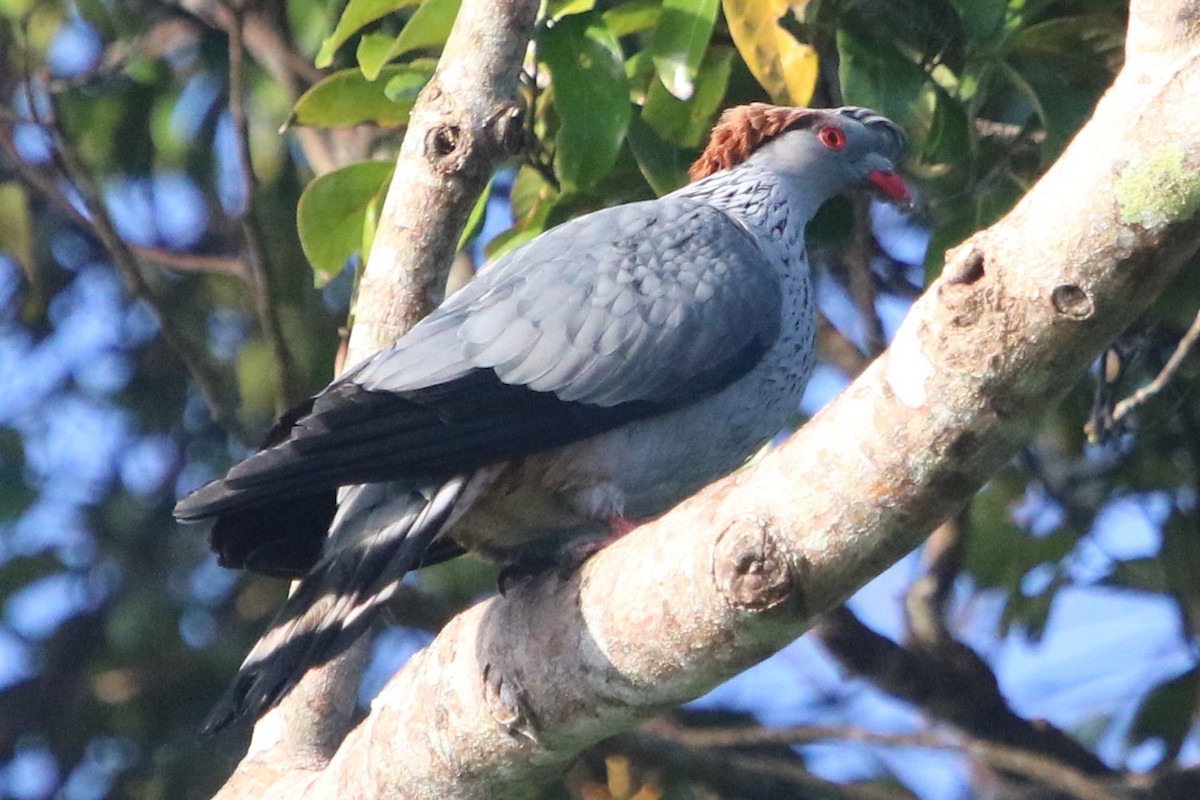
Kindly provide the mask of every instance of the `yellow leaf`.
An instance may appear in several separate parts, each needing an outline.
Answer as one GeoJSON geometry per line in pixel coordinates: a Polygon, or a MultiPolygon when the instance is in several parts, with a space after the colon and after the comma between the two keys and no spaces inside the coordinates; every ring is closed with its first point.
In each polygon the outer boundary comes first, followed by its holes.
{"type": "Polygon", "coordinates": [[[722,0],[723,10],[734,42],[752,73],[774,101],[799,106],[806,105],[811,99],[816,84],[818,58],[813,48],[796,40],[779,22],[792,4],[787,0],[722,0]]]}
{"type": "Polygon", "coordinates": [[[23,187],[15,182],[0,183],[0,251],[4,251],[19,264],[31,284],[35,282],[35,267],[32,250],[32,238],[27,200],[23,187]]]}
{"type": "Polygon", "coordinates": [[[605,760],[608,784],[608,789],[614,798],[627,798],[633,794],[633,786],[629,760],[625,757],[620,755],[609,755],[605,760]]]}
{"type": "Polygon", "coordinates": [[[785,29],[777,26],[776,31],[780,62],[791,105],[804,106],[811,100],[816,85],[818,70],[818,58],[815,49],[808,45],[800,43],[785,29]]]}

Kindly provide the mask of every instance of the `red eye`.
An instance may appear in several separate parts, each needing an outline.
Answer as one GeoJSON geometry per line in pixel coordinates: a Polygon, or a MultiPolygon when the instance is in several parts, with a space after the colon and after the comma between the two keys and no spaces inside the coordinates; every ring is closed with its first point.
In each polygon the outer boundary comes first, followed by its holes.
{"type": "Polygon", "coordinates": [[[844,133],[840,128],[830,126],[819,129],[818,136],[821,143],[828,148],[834,150],[840,150],[844,148],[846,144],[846,137],[844,133]]]}

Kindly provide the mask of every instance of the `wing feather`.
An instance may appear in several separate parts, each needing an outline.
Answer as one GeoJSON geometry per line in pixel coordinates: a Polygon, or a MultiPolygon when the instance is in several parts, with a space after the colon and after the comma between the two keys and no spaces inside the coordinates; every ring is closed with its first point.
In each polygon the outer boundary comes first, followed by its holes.
{"type": "Polygon", "coordinates": [[[599,211],[555,228],[487,269],[393,346],[368,359],[284,421],[270,438],[271,445],[232,469],[228,475],[182,500],[175,513],[180,519],[197,519],[353,484],[402,478],[447,476],[580,440],[630,421],[680,407],[719,390],[746,373],[777,338],[782,300],[777,273],[743,226],[710,206],[675,197],[599,211]]]}

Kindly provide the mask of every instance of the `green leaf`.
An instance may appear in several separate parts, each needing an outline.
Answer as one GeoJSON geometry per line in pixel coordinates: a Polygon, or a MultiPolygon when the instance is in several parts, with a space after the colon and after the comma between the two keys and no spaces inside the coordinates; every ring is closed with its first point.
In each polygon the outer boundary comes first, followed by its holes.
{"type": "Polygon", "coordinates": [[[840,64],[840,81],[843,94],[847,103],[874,108],[907,127],[915,126],[914,111],[920,98],[926,79],[924,70],[890,44],[843,29],[838,31],[837,40],[840,64]]]}
{"type": "Polygon", "coordinates": [[[457,245],[456,252],[461,250],[481,231],[486,212],[486,208],[492,191],[493,183],[491,180],[486,186],[471,211],[457,245]]]}
{"type": "Polygon", "coordinates": [[[685,101],[691,98],[695,90],[695,80],[713,31],[719,0],[663,0],[660,23],[656,28],[649,49],[662,84],[676,98],[685,101]]]}
{"type": "Polygon", "coordinates": [[[1153,688],[1142,701],[1130,729],[1128,736],[1131,745],[1137,745],[1153,737],[1162,740],[1166,748],[1164,762],[1173,761],[1178,755],[1184,740],[1191,728],[1192,720],[1196,712],[1200,679],[1200,668],[1193,668],[1153,688]]]}
{"type": "Polygon", "coordinates": [[[435,60],[429,60],[426,66],[417,67],[419,60],[410,63],[408,68],[388,68],[392,72],[384,72],[390,76],[384,85],[384,94],[391,102],[411,109],[415,102],[420,92],[428,82],[429,78],[436,64],[435,60]]]}
{"type": "Polygon", "coordinates": [[[712,120],[724,98],[732,69],[734,49],[727,46],[715,46],[706,53],[700,69],[692,98],[686,102],[679,100],[658,79],[652,82],[645,101],[642,117],[659,136],[685,147],[694,148],[701,145],[711,127],[712,120]]]}
{"type": "Polygon", "coordinates": [[[367,161],[348,166],[315,179],[304,190],[298,204],[297,222],[300,240],[305,254],[314,269],[318,286],[339,274],[349,256],[362,250],[368,212],[371,205],[387,186],[394,167],[393,162],[367,161]]]}
{"type": "MultiPolygon", "coordinates": [[[[6,599],[13,594],[37,582],[53,575],[60,574],[63,570],[63,563],[49,551],[43,551],[13,558],[0,567],[0,599],[6,599]]],[[[17,515],[7,513],[3,516],[7,520],[17,515]]],[[[36,493],[29,490],[32,497],[30,503],[36,498],[36,493]]]]}
{"type": "Polygon", "coordinates": [[[390,44],[384,36],[376,35],[365,37],[360,42],[357,54],[360,67],[366,77],[373,80],[379,75],[385,64],[391,60],[414,50],[444,46],[458,12],[462,0],[425,0],[390,44]]]}
{"type": "Polygon", "coordinates": [[[396,10],[415,4],[418,0],[350,0],[342,14],[332,35],[325,39],[315,59],[315,65],[321,69],[330,65],[337,50],[353,35],[364,26],[396,10]]]}
{"type": "Polygon", "coordinates": [[[524,165],[518,170],[509,194],[511,211],[516,225],[522,224],[524,220],[532,216],[539,205],[557,194],[555,190],[538,170],[529,165],[524,165]]]}
{"type": "Polygon", "coordinates": [[[1008,0],[950,0],[961,20],[965,34],[971,41],[986,46],[994,41],[1002,33],[1008,0]]]}
{"type": "Polygon", "coordinates": [[[621,37],[653,28],[658,25],[662,10],[659,0],[633,0],[603,13],[604,22],[615,37],[621,37]]]}
{"type": "Polygon", "coordinates": [[[1064,67],[1075,67],[1083,74],[1096,72],[1096,54],[1119,53],[1124,43],[1124,21],[1123,16],[1109,12],[1095,12],[1084,14],[1055,18],[1031,25],[1013,33],[1007,42],[1009,51],[1027,54],[1039,54],[1060,58],[1064,67]]]}
{"type": "Polygon", "coordinates": [[[563,17],[587,12],[593,10],[595,6],[595,0],[550,0],[546,5],[545,20],[557,20],[563,17]]]}
{"type": "Polygon", "coordinates": [[[923,160],[930,163],[957,164],[968,163],[971,153],[971,132],[966,110],[961,102],[938,88],[936,95],[936,104],[929,128],[922,143],[922,152],[923,160]]]}
{"type": "Polygon", "coordinates": [[[416,93],[430,78],[433,66],[426,64],[387,66],[380,73],[381,81],[370,81],[357,69],[346,69],[334,73],[312,87],[297,101],[288,124],[334,127],[354,125],[369,122],[382,126],[402,126],[407,124],[416,93]],[[416,91],[397,91],[396,86],[416,87],[416,91]],[[396,99],[389,99],[389,88],[396,99]]]}
{"type": "Polygon", "coordinates": [[[561,19],[545,31],[539,41],[538,53],[552,73],[555,89],[553,102],[561,123],[556,138],[555,167],[564,188],[574,189],[593,185],[613,167],[631,116],[629,92],[620,46],[598,13],[592,12],[561,19]]]}
{"type": "Polygon", "coordinates": [[[356,59],[360,69],[366,78],[371,81],[376,80],[383,68],[391,58],[396,37],[388,34],[378,33],[369,33],[362,36],[359,40],[356,52],[356,59]]]}
{"type": "Polygon", "coordinates": [[[1108,585],[1162,593],[1167,590],[1164,568],[1158,556],[1118,561],[1114,564],[1110,573],[1102,582],[1108,585]]]}
{"type": "Polygon", "coordinates": [[[642,118],[636,117],[631,120],[627,135],[629,144],[640,171],[655,192],[660,197],[686,184],[688,180],[687,171],[687,164],[680,149],[663,139],[642,118]]]}
{"type": "Polygon", "coordinates": [[[559,194],[537,170],[527,165],[519,169],[510,192],[510,202],[515,220],[513,227],[492,239],[485,247],[485,254],[488,261],[492,261],[533,238],[544,230],[550,213],[560,198],[559,194]]]}

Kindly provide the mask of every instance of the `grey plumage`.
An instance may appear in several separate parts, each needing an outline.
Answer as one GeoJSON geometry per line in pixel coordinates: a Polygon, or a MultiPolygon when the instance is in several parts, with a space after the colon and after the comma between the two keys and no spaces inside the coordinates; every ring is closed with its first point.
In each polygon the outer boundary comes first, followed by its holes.
{"type": "Polygon", "coordinates": [[[300,587],[247,660],[207,724],[214,730],[243,715],[258,715],[291,689],[307,668],[336,654],[360,634],[408,570],[467,549],[505,560],[543,557],[573,538],[597,536],[615,516],[654,516],[714,478],[734,468],[779,429],[798,401],[813,360],[813,303],[802,239],[804,223],[828,196],[849,186],[875,181],[903,157],[904,135],[885,119],[859,108],[836,112],[796,112],[769,141],[751,143],[745,160],[664,198],[597,211],[548,231],[485,270],[393,346],[369,358],[278,424],[264,449],[178,503],[175,516],[185,521],[216,517],[211,543],[225,565],[303,578],[300,587]],[[814,131],[832,125],[844,132],[843,148],[819,143],[814,131]],[[331,522],[337,488],[344,487],[337,514],[331,522]]]}

